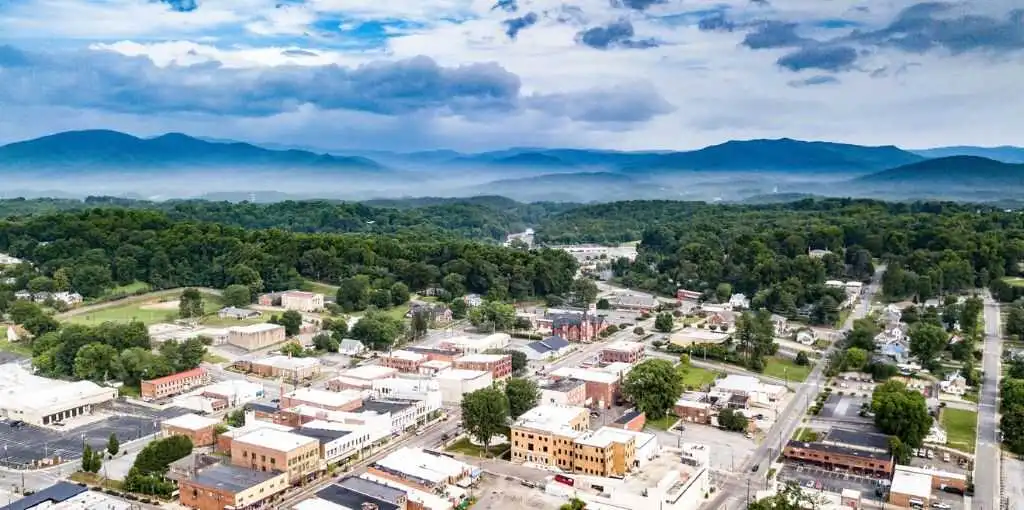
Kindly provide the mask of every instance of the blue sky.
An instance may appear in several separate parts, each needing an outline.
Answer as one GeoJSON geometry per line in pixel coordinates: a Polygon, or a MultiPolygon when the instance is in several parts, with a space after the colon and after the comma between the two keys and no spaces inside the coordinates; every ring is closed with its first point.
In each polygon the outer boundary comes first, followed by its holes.
{"type": "Polygon", "coordinates": [[[547,146],[640,149],[693,148],[732,139],[788,137],[918,147],[959,144],[1020,144],[1024,102],[1019,100],[1024,67],[1024,9],[1019,0],[992,0],[954,3],[901,0],[416,0],[17,0],[0,3],[0,143],[71,129],[108,128],[149,136],[175,130],[201,136],[319,147],[412,150],[439,148],[481,150],[515,146],[547,146]]]}

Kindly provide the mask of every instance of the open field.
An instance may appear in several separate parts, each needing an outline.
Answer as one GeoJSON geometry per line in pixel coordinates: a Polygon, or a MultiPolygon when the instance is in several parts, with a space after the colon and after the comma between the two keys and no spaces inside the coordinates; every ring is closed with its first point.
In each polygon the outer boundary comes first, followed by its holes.
{"type": "Polygon", "coordinates": [[[1024,278],[1020,277],[1003,277],[1003,281],[1012,286],[1024,287],[1024,278]]]}
{"type": "MultiPolygon", "coordinates": [[[[121,322],[140,321],[147,325],[163,322],[168,322],[177,319],[177,300],[172,298],[157,299],[147,301],[134,301],[117,306],[113,306],[69,317],[65,320],[73,324],[96,325],[106,322],[121,322]]],[[[216,318],[216,312],[223,306],[220,297],[208,295],[203,295],[204,301],[204,311],[216,318]]]]}
{"type": "MultiPolygon", "coordinates": [[[[0,352],[5,352],[30,357],[32,356],[32,351],[31,346],[27,343],[12,343],[5,339],[0,339],[0,352]]],[[[0,325],[0,330],[6,330],[6,326],[0,325]]]]}
{"type": "Polygon", "coordinates": [[[337,294],[338,286],[337,286],[315,281],[307,281],[303,289],[312,292],[322,294],[327,297],[333,298],[337,294]]]}
{"type": "Polygon", "coordinates": [[[798,382],[806,380],[812,369],[812,365],[798,365],[791,359],[775,356],[765,358],[765,364],[764,375],[780,379],[785,379],[798,382]]]}
{"type": "Polygon", "coordinates": [[[977,413],[973,411],[951,408],[947,407],[942,410],[941,417],[941,424],[947,433],[948,441],[947,445],[952,448],[967,452],[973,453],[975,449],[977,430],[977,413]]]}
{"type": "Polygon", "coordinates": [[[680,369],[685,387],[688,389],[695,389],[700,388],[715,381],[718,375],[715,371],[693,366],[689,366],[683,369],[680,369]]]}
{"type": "Polygon", "coordinates": [[[657,420],[646,420],[646,426],[659,430],[668,431],[679,419],[676,415],[669,414],[657,420]]]}

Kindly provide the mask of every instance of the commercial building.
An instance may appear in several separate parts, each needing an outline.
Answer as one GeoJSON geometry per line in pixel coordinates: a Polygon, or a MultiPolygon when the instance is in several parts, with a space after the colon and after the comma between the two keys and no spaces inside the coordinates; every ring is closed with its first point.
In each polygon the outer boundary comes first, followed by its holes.
{"type": "Polygon", "coordinates": [[[463,351],[456,348],[436,346],[437,347],[409,346],[405,350],[425,355],[429,361],[440,361],[453,363],[455,359],[463,355],[463,351]]]}
{"type": "Polygon", "coordinates": [[[219,453],[225,453],[230,454],[233,440],[237,437],[241,437],[261,429],[270,429],[285,432],[290,432],[294,430],[294,427],[253,419],[247,419],[244,426],[226,431],[216,436],[215,451],[219,453]]]}
{"type": "Polygon", "coordinates": [[[568,367],[563,367],[551,372],[549,376],[554,379],[568,378],[582,380],[586,383],[586,405],[601,408],[609,408],[613,406],[618,398],[620,393],[621,378],[617,375],[598,368],[591,368],[587,369],[568,367]]]}
{"type": "Polygon", "coordinates": [[[340,341],[338,352],[341,354],[349,356],[357,356],[361,355],[367,351],[366,346],[361,341],[347,338],[340,341]]]}
{"type": "Polygon", "coordinates": [[[222,319],[229,319],[242,320],[258,318],[263,315],[260,311],[234,307],[226,307],[218,310],[218,317],[222,319]]]}
{"type": "Polygon", "coordinates": [[[452,368],[452,363],[447,361],[437,360],[428,360],[420,365],[419,374],[430,377],[432,377],[442,372],[452,368]]]}
{"type": "Polygon", "coordinates": [[[296,483],[313,475],[321,469],[318,440],[290,432],[284,432],[264,428],[233,439],[231,446],[231,461],[233,465],[260,471],[273,471],[278,470],[286,472],[290,483],[296,483]]]}
{"type": "Polygon", "coordinates": [[[356,426],[318,420],[314,420],[305,424],[294,432],[301,435],[317,439],[320,444],[320,457],[329,465],[340,463],[359,456],[363,450],[370,447],[372,443],[372,433],[363,426],[356,426]]]}
{"type": "Polygon", "coordinates": [[[588,432],[589,424],[589,412],[586,408],[542,404],[528,411],[518,418],[511,427],[511,460],[521,462],[529,462],[557,468],[570,472],[575,469],[576,463],[574,441],[588,432]]]}
{"type": "Polygon", "coordinates": [[[337,392],[308,388],[301,388],[295,391],[281,395],[281,407],[285,409],[302,405],[306,405],[330,411],[352,411],[360,408],[366,395],[360,390],[345,390],[337,392]]]}
{"type": "Polygon", "coordinates": [[[202,510],[219,510],[270,507],[290,485],[287,473],[275,470],[260,471],[224,464],[216,464],[198,471],[191,476],[178,480],[179,502],[186,507],[202,510]]]}
{"type": "Polygon", "coordinates": [[[200,367],[155,379],[140,381],[140,391],[142,399],[146,401],[158,400],[178,395],[204,385],[210,380],[206,370],[200,367]]]}
{"type": "Polygon", "coordinates": [[[943,490],[953,490],[962,493],[967,489],[967,479],[966,475],[931,469],[920,468],[911,466],[897,465],[894,470],[892,482],[889,494],[889,502],[896,505],[907,507],[916,501],[926,507],[930,504],[933,492],[943,490]]]}
{"type": "Polygon", "coordinates": [[[567,353],[573,349],[573,345],[567,340],[561,337],[555,336],[550,336],[545,339],[528,343],[526,346],[518,349],[525,354],[529,360],[545,360],[552,359],[567,353]]]}
{"type": "Polygon", "coordinates": [[[93,407],[109,402],[117,398],[118,393],[116,388],[103,387],[88,381],[67,382],[35,376],[16,363],[0,365],[0,418],[37,425],[50,425],[92,413],[93,407]]]}
{"type": "Polygon", "coordinates": [[[599,477],[624,476],[635,467],[636,448],[634,436],[610,434],[608,430],[617,431],[616,429],[603,428],[598,431],[586,434],[575,439],[573,443],[574,472],[599,477]]]}
{"type": "Polygon", "coordinates": [[[506,333],[495,333],[487,336],[478,338],[462,336],[444,340],[440,343],[440,348],[458,350],[465,354],[480,354],[490,350],[503,349],[507,348],[511,341],[511,336],[506,333]]]}
{"type": "Polygon", "coordinates": [[[468,354],[455,360],[454,365],[454,369],[490,371],[494,381],[502,381],[512,376],[512,356],[505,354],[468,354]]]}
{"type": "Polygon", "coordinates": [[[281,307],[291,310],[303,312],[314,312],[324,309],[324,296],[321,294],[293,290],[281,293],[280,298],[281,307]]]}
{"type": "Polygon", "coordinates": [[[472,466],[447,456],[431,453],[418,448],[404,447],[371,465],[366,472],[372,475],[397,482],[410,487],[428,492],[443,493],[446,486],[452,484],[457,484],[471,476],[473,471],[472,466]]]}
{"type": "Polygon", "coordinates": [[[630,410],[625,413],[615,420],[610,427],[623,429],[637,432],[642,431],[646,423],[646,415],[643,411],[630,410]]]}
{"type": "Polygon", "coordinates": [[[382,366],[393,368],[404,373],[418,373],[421,364],[428,360],[426,355],[421,354],[406,350],[397,350],[380,357],[379,361],[382,366]]]}
{"type": "Polygon", "coordinates": [[[710,424],[714,413],[712,404],[706,401],[701,394],[685,394],[676,401],[673,407],[673,413],[683,421],[690,423],[705,424],[710,424]]]}
{"type": "Polygon", "coordinates": [[[644,358],[646,346],[642,342],[620,341],[616,341],[603,348],[600,354],[601,363],[625,363],[634,364],[640,361],[644,358]]]}
{"type": "Polygon", "coordinates": [[[816,442],[805,442],[790,440],[784,449],[783,455],[788,459],[821,466],[827,469],[842,469],[855,473],[873,475],[892,475],[895,463],[892,454],[852,448],[816,442]]]}
{"type": "Polygon", "coordinates": [[[373,399],[389,400],[403,400],[428,402],[435,410],[441,407],[443,401],[439,382],[431,379],[407,378],[391,378],[372,381],[370,391],[373,399]]]}
{"type": "Polygon", "coordinates": [[[586,382],[578,379],[568,378],[553,380],[539,387],[540,395],[539,403],[548,404],[567,406],[585,406],[587,401],[586,382]]]}
{"type": "Polygon", "coordinates": [[[746,397],[750,405],[760,407],[774,407],[776,402],[784,397],[788,390],[783,386],[763,383],[755,377],[731,374],[715,382],[713,391],[728,393],[746,397]]]}
{"type": "Polygon", "coordinates": [[[164,437],[174,436],[175,435],[188,437],[191,441],[193,445],[198,447],[215,445],[215,428],[221,421],[189,413],[177,417],[165,420],[161,424],[161,430],[164,437]]]}
{"type": "Polygon", "coordinates": [[[395,368],[378,365],[365,365],[342,371],[338,376],[328,381],[326,386],[333,391],[341,391],[347,389],[369,389],[372,385],[373,381],[395,377],[398,372],[395,368]]]}
{"type": "Polygon", "coordinates": [[[403,491],[357,477],[347,477],[339,482],[328,486],[316,493],[317,498],[304,501],[295,506],[295,510],[409,510],[407,495],[403,491]]]}
{"type": "Polygon", "coordinates": [[[318,358],[298,358],[281,355],[277,355],[251,361],[240,361],[235,364],[243,369],[265,378],[279,378],[293,382],[310,380],[316,378],[321,372],[322,366],[318,358]]]}
{"type": "Polygon", "coordinates": [[[225,380],[209,385],[202,389],[202,395],[208,397],[221,399],[225,401],[229,407],[237,407],[264,397],[264,386],[261,384],[243,380],[225,380]]]}
{"type": "Polygon", "coordinates": [[[285,327],[278,325],[265,323],[245,326],[236,326],[229,329],[227,343],[245,350],[250,351],[257,350],[284,342],[286,338],[285,327]]]}
{"type": "Polygon", "coordinates": [[[112,498],[98,492],[88,490],[87,486],[62,481],[12,502],[9,495],[7,505],[0,508],[0,510],[91,510],[95,509],[110,510],[132,510],[132,505],[125,501],[112,498]]]}
{"type": "Polygon", "coordinates": [[[456,404],[461,403],[463,395],[484,388],[489,387],[493,383],[493,378],[490,371],[465,370],[451,369],[438,374],[435,378],[439,384],[443,402],[447,404],[456,404]]]}
{"type": "Polygon", "coordinates": [[[440,495],[421,490],[391,479],[384,478],[370,473],[362,473],[359,478],[391,487],[405,492],[408,498],[408,508],[426,510],[451,510],[458,507],[466,498],[466,493],[462,490],[446,491],[440,495]]]}

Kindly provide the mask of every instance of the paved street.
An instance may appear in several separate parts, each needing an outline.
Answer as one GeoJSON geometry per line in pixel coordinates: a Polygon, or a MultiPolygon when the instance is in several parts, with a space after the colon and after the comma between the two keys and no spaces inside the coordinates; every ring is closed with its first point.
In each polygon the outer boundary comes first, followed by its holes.
{"type": "Polygon", "coordinates": [[[999,381],[1001,373],[1002,337],[999,304],[986,293],[984,312],[985,329],[983,367],[983,380],[979,400],[978,428],[974,480],[975,485],[974,506],[983,510],[994,510],[999,508],[1000,494],[1000,471],[1001,453],[998,435],[998,401],[999,381]]]}
{"type": "MultiPolygon", "coordinates": [[[[750,471],[754,465],[762,466],[767,461],[779,453],[779,442],[765,440],[753,453],[732,477],[721,477],[716,497],[707,503],[706,509],[734,509],[745,508],[748,483],[750,487],[761,487],[767,470],[761,470],[755,474],[750,471]]],[[[804,384],[797,387],[796,394],[780,414],[778,419],[766,436],[770,438],[790,438],[806,413],[809,403],[818,392],[825,380],[824,373],[825,361],[836,348],[834,344],[824,353],[822,358],[816,365],[804,384]]],[[[853,321],[868,314],[873,296],[878,290],[885,267],[879,266],[870,284],[866,286],[856,309],[849,317],[842,329],[843,333],[852,328],[853,321]]]]}

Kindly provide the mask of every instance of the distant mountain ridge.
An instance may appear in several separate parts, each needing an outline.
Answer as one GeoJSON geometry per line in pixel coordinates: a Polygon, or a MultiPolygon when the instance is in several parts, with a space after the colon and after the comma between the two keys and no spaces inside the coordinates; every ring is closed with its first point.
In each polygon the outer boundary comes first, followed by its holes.
{"type": "Polygon", "coordinates": [[[928,158],[937,158],[953,156],[973,156],[982,157],[1006,163],[1024,163],[1024,148],[1012,146],[984,147],[972,146],[952,146],[918,150],[913,150],[912,152],[928,158]]]}
{"type": "Polygon", "coordinates": [[[299,150],[272,150],[241,142],[212,142],[177,133],[171,133],[152,138],[141,138],[115,131],[103,130],[65,132],[25,141],[13,143],[0,147],[0,168],[86,169],[143,170],[150,168],[184,166],[205,167],[209,166],[246,168],[251,167],[364,170],[383,171],[385,167],[368,158],[353,156],[338,156],[299,150]]]}
{"type": "Polygon", "coordinates": [[[1024,164],[1007,163],[977,156],[951,156],[941,158],[931,159],[882,171],[857,178],[855,182],[870,183],[936,184],[967,186],[991,185],[1002,186],[1024,186],[1024,164]]]}

